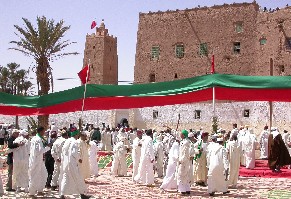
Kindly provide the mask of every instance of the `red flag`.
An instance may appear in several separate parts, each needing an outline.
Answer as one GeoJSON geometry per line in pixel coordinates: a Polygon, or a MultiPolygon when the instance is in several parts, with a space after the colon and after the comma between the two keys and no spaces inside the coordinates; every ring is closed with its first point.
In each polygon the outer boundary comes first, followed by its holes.
{"type": "Polygon", "coordinates": [[[95,28],[97,24],[94,19],[91,24],[91,29],[95,28]]]}
{"type": "Polygon", "coordinates": [[[211,74],[214,74],[215,72],[215,68],[214,59],[214,55],[212,55],[211,68],[211,74]]]}
{"type": "Polygon", "coordinates": [[[86,84],[89,80],[89,75],[90,77],[89,72],[89,65],[88,65],[84,67],[78,74],[79,77],[82,83],[82,84],[86,84]]]}

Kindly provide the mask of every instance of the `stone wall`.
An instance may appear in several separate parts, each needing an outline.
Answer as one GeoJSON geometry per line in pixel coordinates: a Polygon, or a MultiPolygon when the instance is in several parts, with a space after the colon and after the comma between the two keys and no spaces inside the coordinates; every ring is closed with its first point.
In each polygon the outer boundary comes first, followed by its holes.
{"type": "MultiPolygon", "coordinates": [[[[168,126],[175,129],[176,128],[179,112],[181,117],[180,122],[179,129],[198,129],[202,127],[207,131],[211,132],[211,119],[213,115],[212,102],[207,103],[202,103],[188,104],[168,106],[144,108],[125,110],[97,111],[84,111],[83,120],[86,123],[91,123],[100,126],[105,123],[111,127],[116,125],[123,117],[127,117],[131,127],[137,127],[141,129],[156,128],[154,129],[161,130],[165,128],[162,126],[168,126]],[[195,119],[195,110],[201,110],[201,119],[195,119]],[[153,111],[157,111],[158,115],[156,119],[153,118],[153,111]]],[[[265,125],[270,125],[269,108],[269,102],[218,102],[216,105],[216,114],[218,117],[219,123],[219,127],[224,129],[231,130],[233,122],[239,125],[248,125],[253,128],[255,133],[259,134],[265,125]],[[249,109],[250,113],[249,117],[244,117],[243,113],[245,109],[249,109]]],[[[282,131],[285,129],[291,131],[291,103],[277,102],[273,102],[273,126],[277,126],[282,131]]],[[[82,112],[74,112],[68,113],[54,115],[50,115],[50,122],[55,122],[58,127],[70,126],[69,124],[74,123],[78,124],[78,121],[81,116],[82,112]]],[[[0,116],[0,122],[10,123],[14,123],[16,117],[8,116],[0,116]]],[[[27,128],[28,123],[24,117],[19,117],[19,123],[21,128],[27,128]]]]}

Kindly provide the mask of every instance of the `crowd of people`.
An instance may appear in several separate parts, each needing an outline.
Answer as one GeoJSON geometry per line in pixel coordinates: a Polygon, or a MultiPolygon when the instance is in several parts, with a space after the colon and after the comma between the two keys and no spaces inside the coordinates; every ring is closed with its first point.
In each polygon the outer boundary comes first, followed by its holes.
{"type": "MultiPolygon", "coordinates": [[[[11,129],[7,143],[7,152],[8,178],[5,191],[27,192],[32,197],[44,194],[44,189],[58,190],[61,199],[67,195],[80,194],[81,198],[88,198],[86,180],[93,176],[98,178],[98,151],[106,151],[107,155],[112,155],[111,175],[117,177],[128,176],[128,169],[126,158],[131,153],[133,166],[131,175],[133,183],[145,185],[149,187],[156,186],[155,177],[163,179],[160,189],[164,191],[175,189],[184,196],[191,193],[191,186],[207,186],[209,195],[214,196],[216,192],[229,193],[228,188],[237,188],[240,166],[244,166],[248,169],[255,169],[255,149],[261,149],[260,158],[268,160],[270,169],[274,172],[280,172],[280,168],[285,165],[291,165],[291,137],[286,129],[281,135],[278,128],[272,127],[270,132],[266,125],[260,136],[256,136],[248,125],[238,128],[237,124],[233,124],[233,129],[229,131],[219,129],[216,133],[210,134],[201,128],[196,131],[191,129],[178,131],[167,127],[164,131],[160,131],[131,128],[127,126],[119,126],[111,129],[104,124],[101,128],[86,124],[79,130],[73,125],[59,129],[53,122],[48,130],[42,127],[30,133],[26,130],[11,129]]],[[[0,184],[0,194],[4,193],[2,184],[0,184]]],[[[5,145],[2,141],[0,136],[0,144],[5,145]]],[[[2,127],[0,134],[4,132],[2,127]]]]}

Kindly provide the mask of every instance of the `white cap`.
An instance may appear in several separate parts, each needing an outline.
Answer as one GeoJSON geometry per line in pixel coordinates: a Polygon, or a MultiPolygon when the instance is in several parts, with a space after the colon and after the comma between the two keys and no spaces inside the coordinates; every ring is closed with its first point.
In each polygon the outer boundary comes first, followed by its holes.
{"type": "Polygon", "coordinates": [[[277,131],[277,127],[271,127],[271,131],[277,131]]]}
{"type": "Polygon", "coordinates": [[[12,132],[13,133],[19,132],[21,131],[17,129],[13,129],[12,132]]]}
{"type": "Polygon", "coordinates": [[[20,135],[27,136],[28,135],[28,131],[25,129],[24,129],[20,131],[20,135]]]}
{"type": "Polygon", "coordinates": [[[194,134],[192,132],[188,134],[188,136],[189,138],[194,136],[194,134]]]}

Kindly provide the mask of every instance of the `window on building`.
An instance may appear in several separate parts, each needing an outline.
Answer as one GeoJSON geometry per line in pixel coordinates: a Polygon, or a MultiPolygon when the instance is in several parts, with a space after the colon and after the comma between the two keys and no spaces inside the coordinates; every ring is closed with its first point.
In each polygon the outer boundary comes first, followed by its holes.
{"type": "Polygon", "coordinates": [[[157,110],[153,110],[153,119],[157,119],[158,117],[158,111],[157,110]]]}
{"type": "Polygon", "coordinates": [[[244,118],[245,117],[249,117],[250,115],[250,110],[249,109],[245,109],[243,113],[244,118]]]}
{"type": "Polygon", "coordinates": [[[285,73],[285,69],[284,65],[280,65],[279,68],[279,75],[284,75],[285,73]]]}
{"type": "Polygon", "coordinates": [[[197,119],[201,119],[201,110],[195,110],[194,114],[194,118],[197,119]]]}
{"type": "Polygon", "coordinates": [[[236,22],[235,25],[235,30],[238,34],[239,33],[243,32],[243,22],[236,22]]]}
{"type": "Polygon", "coordinates": [[[154,75],[153,73],[149,75],[149,82],[155,82],[155,73],[154,75]]]}
{"type": "Polygon", "coordinates": [[[199,48],[200,55],[207,56],[208,54],[208,48],[207,43],[201,43],[200,46],[200,50],[199,48]]]}
{"type": "Polygon", "coordinates": [[[291,50],[291,38],[286,38],[286,50],[291,50]]]}
{"type": "Polygon", "coordinates": [[[266,45],[267,40],[265,39],[267,38],[261,38],[260,41],[260,45],[266,45]]]}
{"type": "Polygon", "coordinates": [[[174,78],[177,79],[178,77],[177,73],[176,72],[174,78]]]}
{"type": "Polygon", "coordinates": [[[154,60],[158,60],[159,58],[160,51],[160,47],[158,46],[152,46],[151,53],[151,59],[154,60]]]}
{"type": "Polygon", "coordinates": [[[233,48],[234,54],[240,54],[240,42],[234,42],[233,44],[233,48]]]}
{"type": "Polygon", "coordinates": [[[95,46],[93,46],[93,49],[95,49],[95,46]]]}
{"type": "Polygon", "coordinates": [[[184,45],[182,44],[177,44],[175,47],[175,53],[177,58],[183,58],[184,56],[184,45]]]}

